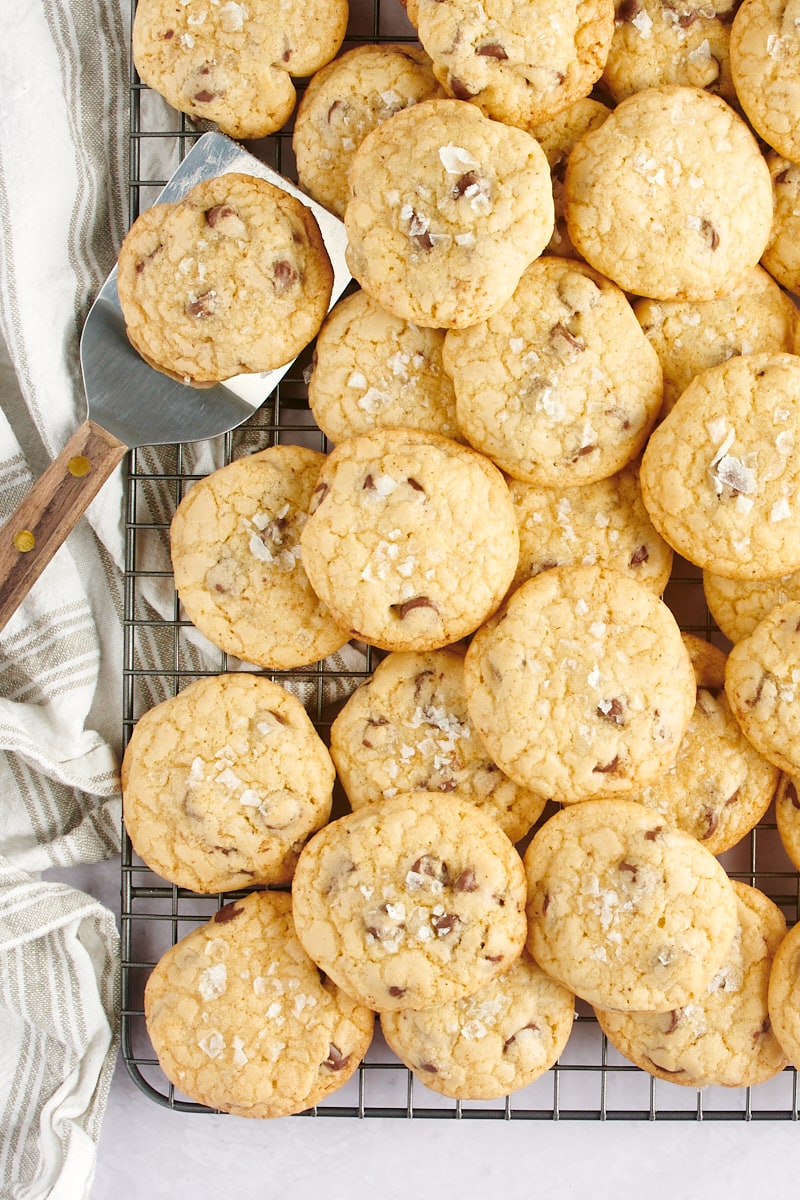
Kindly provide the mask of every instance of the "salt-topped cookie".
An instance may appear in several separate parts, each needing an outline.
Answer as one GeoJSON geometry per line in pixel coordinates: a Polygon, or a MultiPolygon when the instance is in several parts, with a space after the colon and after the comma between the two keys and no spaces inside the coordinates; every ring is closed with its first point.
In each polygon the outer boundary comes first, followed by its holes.
{"type": "Polygon", "coordinates": [[[800,7],[796,0],[742,0],[732,24],[730,46],[731,66],[737,99],[754,128],[769,146],[791,162],[800,163],[800,7]]]}
{"type": "Polygon", "coordinates": [[[137,722],[124,755],[121,772],[125,825],[136,853],[161,877],[197,893],[211,893],[262,884],[286,884],[291,878],[302,845],[330,817],[335,771],[328,751],[298,698],[264,676],[241,673],[203,677],[146,712],[137,722]]]}
{"type": "Polygon", "coordinates": [[[599,128],[583,136],[570,155],[565,181],[565,208],[570,238],[584,259],[627,291],[656,299],[705,299],[719,296],[737,286],[759,260],[768,240],[772,218],[772,192],[768,169],[748,125],[721,99],[697,87],[665,86],[640,91],[621,102],[599,128]]]}
{"type": "MultiPolygon", "coordinates": [[[[772,152],[766,156],[772,180],[775,201],[773,221],[769,240],[761,260],[763,265],[780,285],[795,293],[800,292],[800,164],[791,162],[772,152]]],[[[797,327],[797,314],[795,309],[795,324],[797,327]]]]}
{"type": "Polygon", "coordinates": [[[463,798],[493,817],[514,843],[526,835],[544,809],[546,799],[513,782],[491,760],[470,721],[464,688],[463,653],[456,649],[442,649],[426,652],[391,653],[379,663],[371,677],[353,692],[333,722],[330,732],[330,751],[352,809],[399,794],[417,790],[438,791],[463,798]]]}
{"type": "Polygon", "coordinates": [[[772,1028],[768,1008],[768,988],[773,959],[786,933],[786,920],[777,905],[759,890],[733,880],[738,909],[738,925],[728,956],[702,993],[688,1003],[664,1013],[617,1012],[596,1008],[599,1024],[613,1046],[627,1059],[657,1078],[688,1087],[701,1088],[712,1085],[737,1088],[760,1084],[778,1074],[786,1064],[786,1056],[772,1028]]]}
{"type": "Polygon", "coordinates": [[[707,605],[712,616],[719,628],[732,643],[752,633],[756,626],[774,606],[792,600],[800,600],[800,570],[774,579],[758,580],[746,580],[730,579],[705,570],[702,575],[702,584],[707,605]]]}
{"type": "Polygon", "coordinates": [[[313,339],[327,311],[334,275],[320,231],[310,208],[282,189],[251,175],[230,173],[198,182],[180,202],[153,205],[134,222],[121,247],[118,266],[118,292],[128,338],[143,358],[156,368],[187,382],[204,383],[224,380],[242,372],[268,371],[289,362],[313,339]]]}
{"type": "Polygon", "coordinates": [[[734,888],[717,859],[690,835],[669,826],[656,814],[634,802],[618,799],[571,806],[555,813],[535,835],[523,857],[529,885],[527,947],[541,967],[581,997],[597,1007],[646,1012],[670,1012],[700,998],[727,960],[737,928],[738,908],[734,888]]]}
{"type": "Polygon", "coordinates": [[[379,1012],[405,1008],[425,1008],[469,995],[509,968],[522,951],[525,935],[525,879],[521,858],[495,821],[467,802],[441,793],[420,792],[388,799],[332,821],[308,843],[299,862],[292,888],[294,919],[300,941],[313,960],[350,995],[379,1012]]]}
{"type": "Polygon", "coordinates": [[[147,1030],[162,1069],[178,1091],[201,1104],[243,1117],[274,1118],[305,1111],[342,1087],[356,1071],[372,1040],[375,1014],[352,999],[321,974],[300,945],[293,927],[290,896],[282,892],[253,892],[222,907],[210,921],[187,934],[164,954],[149,975],[143,1000],[147,1030]]]}
{"type": "Polygon", "coordinates": [[[488,119],[474,106],[450,99],[424,101],[393,115],[368,134],[357,150],[350,171],[350,193],[344,218],[348,237],[347,262],[354,277],[376,301],[393,314],[430,327],[463,327],[490,316],[511,296],[525,267],[543,251],[553,231],[554,213],[549,167],[543,150],[529,133],[488,119]]]}
{"type": "Polygon", "coordinates": [[[511,777],[541,794],[567,804],[603,796],[619,795],[645,785],[674,760],[694,706],[696,688],[691,663],[674,617],[665,604],[649,590],[621,573],[600,567],[561,567],[543,572],[517,589],[497,617],[483,626],[472,639],[465,658],[465,682],[470,716],[494,761],[511,777]]]}
{"type": "Polygon", "coordinates": [[[644,502],[657,529],[681,555],[707,571],[730,578],[752,580],[776,578],[800,568],[800,464],[796,452],[800,438],[800,359],[792,354],[759,354],[737,356],[696,376],[650,438],[642,458],[640,477],[644,502]]]}
{"type": "Polygon", "coordinates": [[[381,1013],[381,1027],[388,1045],[423,1084],[433,1091],[456,1099],[496,1099],[527,1086],[554,1065],[566,1044],[574,1022],[574,998],[568,989],[550,977],[524,952],[506,972],[466,998],[420,1011],[406,1010],[381,1013]]]}
{"type": "Polygon", "coordinates": [[[566,487],[590,483],[616,473],[638,455],[657,416],[662,400],[662,375],[657,356],[645,338],[625,295],[616,285],[587,266],[571,260],[544,255],[526,269],[511,299],[493,316],[466,329],[447,330],[442,360],[454,383],[457,420],[466,439],[513,477],[546,486],[566,487]]]}
{"type": "Polygon", "coordinates": [[[311,585],[336,618],[360,639],[388,650],[427,650],[454,643],[473,631],[500,605],[516,570],[519,546],[515,515],[504,476],[486,457],[450,439],[409,429],[382,429],[345,440],[331,452],[320,474],[312,509],[301,534],[302,560],[311,585]]]}
{"type": "Polygon", "coordinates": [[[334,57],[344,38],[348,17],[347,0],[265,0],[185,0],[137,0],[133,25],[133,59],[142,80],[161,94],[176,109],[194,118],[215,122],[221,131],[236,139],[257,139],[278,130],[289,118],[297,101],[293,77],[308,77],[334,57]]]}
{"type": "Polygon", "coordinates": [[[502,4],[492,0],[480,6],[464,0],[407,0],[408,15],[417,28],[419,39],[434,62],[435,73],[451,95],[477,105],[486,115],[510,125],[525,127],[550,119],[573,102],[588,95],[602,71],[613,35],[613,6],[610,0],[511,0],[502,4]]]}

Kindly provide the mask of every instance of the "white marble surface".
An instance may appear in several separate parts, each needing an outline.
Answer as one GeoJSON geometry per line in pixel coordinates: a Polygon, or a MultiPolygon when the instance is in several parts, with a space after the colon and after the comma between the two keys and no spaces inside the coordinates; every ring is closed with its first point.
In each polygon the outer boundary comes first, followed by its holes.
{"type": "MultiPolygon", "coordinates": [[[[777,1200],[795,1190],[794,1169],[800,1162],[800,1131],[792,1122],[728,1122],[460,1121],[286,1118],[272,1123],[212,1114],[195,1115],[173,1112],[152,1101],[135,1086],[121,1061],[115,1072],[100,1139],[91,1200],[257,1200],[287,1195],[288,1200],[394,1200],[418,1193],[433,1197],[526,1200],[546,1196],[619,1200],[641,1190],[649,1200],[691,1200],[713,1196],[777,1200]]],[[[58,872],[57,877],[95,896],[119,913],[119,863],[113,862],[58,872]]]]}

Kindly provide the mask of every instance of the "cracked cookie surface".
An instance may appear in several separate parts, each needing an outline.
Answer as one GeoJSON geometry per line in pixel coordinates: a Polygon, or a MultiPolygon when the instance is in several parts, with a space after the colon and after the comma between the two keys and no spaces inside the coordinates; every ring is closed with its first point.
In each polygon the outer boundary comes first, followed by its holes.
{"type": "Polygon", "coordinates": [[[791,162],[771,151],[766,157],[772,180],[774,196],[774,209],[773,222],[769,240],[761,260],[763,265],[781,286],[795,293],[800,292],[800,164],[791,162]]]}
{"type": "Polygon", "coordinates": [[[348,238],[347,263],[357,281],[384,308],[396,315],[429,327],[463,327],[488,317],[510,298],[525,267],[545,249],[554,228],[554,211],[550,173],[545,153],[531,134],[484,117],[477,108],[454,99],[422,101],[393,115],[368,134],[356,152],[350,171],[350,193],[344,217],[348,238]]]}
{"type": "Polygon", "coordinates": [[[467,802],[441,793],[419,792],[387,799],[331,822],[310,841],[302,853],[293,881],[293,912],[299,938],[311,958],[347,992],[376,1011],[426,1007],[468,995],[507,969],[522,951],[526,931],[524,870],[517,850],[494,821],[467,802]]]}
{"type": "Polygon", "coordinates": [[[390,116],[404,108],[427,99],[444,97],[446,93],[433,74],[430,57],[415,45],[383,43],[361,45],[347,51],[314,75],[302,97],[295,117],[292,142],[300,185],[316,200],[338,216],[343,217],[349,193],[347,176],[356,150],[367,134],[390,116]]]}
{"type": "Polygon", "coordinates": [[[144,1003],[148,1033],[165,1074],[180,1092],[206,1106],[245,1117],[274,1118],[304,1111],[343,1086],[356,1070],[371,1043],[375,1015],[323,977],[300,945],[293,927],[290,895],[274,892],[253,892],[222,907],[209,922],[188,934],[162,956],[147,980],[144,1003]]]}
{"type": "Polygon", "coordinates": [[[517,516],[520,538],[520,559],[514,582],[516,586],[552,567],[578,565],[607,567],[629,575],[659,596],[669,580],[674,553],[653,526],[641,497],[637,460],[611,477],[578,487],[546,487],[512,479],[509,486],[517,516]]]}
{"type": "Polygon", "coordinates": [[[754,128],[769,146],[794,163],[800,163],[800,74],[797,69],[800,58],[800,3],[796,0],[744,0],[737,11],[731,30],[730,52],[732,73],[738,101],[754,128]]]}
{"type": "Polygon", "coordinates": [[[614,474],[640,454],[662,402],[662,371],[656,354],[644,336],[625,295],[616,285],[582,263],[545,255],[527,267],[512,297],[495,315],[464,330],[449,330],[444,339],[443,362],[455,385],[457,421],[466,439],[515,479],[557,487],[590,483],[614,474]]]}
{"type": "Polygon", "coordinates": [[[201,894],[259,884],[284,884],[290,880],[302,845],[330,816],[335,771],[330,755],[299,700],[279,685],[262,676],[238,673],[201,678],[144,714],[135,725],[122,762],[123,817],[135,851],[159,876],[201,894]]]}
{"type": "Polygon", "coordinates": [[[800,709],[797,700],[800,689],[800,601],[789,601],[771,609],[751,633],[736,643],[728,657],[725,675],[725,689],[733,711],[746,736],[765,758],[790,775],[800,774],[800,709]]]}
{"type": "Polygon", "coordinates": [[[728,876],[715,857],[691,836],[665,824],[659,816],[631,800],[602,800],[566,808],[551,817],[534,837],[523,857],[529,886],[527,947],[540,966],[593,1006],[624,1011],[669,1012],[698,998],[723,966],[735,936],[738,917],[736,895],[728,876]]]}
{"type": "Polygon", "coordinates": [[[674,763],[645,788],[630,795],[656,812],[666,821],[696,837],[711,853],[718,855],[740,841],[767,812],[781,773],[760,754],[745,736],[731,709],[724,691],[726,655],[712,644],[685,633],[683,637],[691,656],[697,681],[697,698],[694,710],[674,763]]]}
{"type": "Polygon", "coordinates": [[[388,313],[360,289],[336,303],[323,324],[315,342],[312,373],[308,385],[309,406],[320,429],[335,444],[349,437],[380,427],[398,427],[418,429],[463,441],[456,417],[453,383],[441,364],[445,331],[424,327],[388,313]]]}
{"type": "Polygon", "coordinates": [[[331,452],[321,472],[311,512],[301,534],[302,561],[313,588],[342,624],[361,640],[388,650],[434,649],[455,642],[473,631],[500,603],[516,570],[519,548],[516,520],[507,485],[500,471],[481,454],[449,439],[409,429],[384,429],[345,440],[331,452]]]}
{"type": "Polygon", "coordinates": [[[121,247],[118,268],[118,289],[128,337],[134,347],[152,366],[186,382],[205,383],[224,380],[240,373],[272,370],[289,361],[312,340],[327,312],[334,274],[316,221],[308,206],[261,178],[232,172],[196,184],[180,202],[156,204],[136,219],[121,247]]]}
{"type": "Polygon", "coordinates": [[[567,1042],[574,1020],[574,998],[568,989],[547,975],[524,951],[506,972],[466,998],[420,1011],[407,1010],[382,1013],[380,1020],[386,1042],[425,1087],[454,1099],[493,1099],[506,1096],[534,1081],[554,1064],[567,1042]]]}
{"type": "Polygon", "coordinates": [[[570,154],[565,181],[565,207],[569,236],[585,260],[628,292],[656,299],[710,299],[735,287],[758,262],[768,240],[772,218],[772,193],[769,172],[749,127],[723,100],[701,89],[675,86],[646,89],[623,100],[599,128],[584,135],[570,154]]]}
{"type": "Polygon", "coordinates": [[[347,0],[247,0],[241,3],[229,0],[138,0],[133,25],[133,56],[141,78],[178,110],[194,118],[215,122],[221,131],[236,139],[260,138],[279,129],[290,118],[297,97],[292,77],[307,77],[334,57],[344,38],[348,16],[347,0]]]}
{"type": "Polygon", "coordinates": [[[655,1077],[689,1087],[700,1088],[708,1086],[745,1087],[764,1082],[780,1072],[786,1064],[786,1057],[771,1027],[768,1006],[768,984],[774,956],[786,932],[786,920],[777,905],[759,890],[732,880],[737,900],[738,924],[728,957],[701,994],[690,1002],[665,1013],[624,1013],[595,1009],[599,1024],[613,1046],[628,1060],[655,1077]]]}
{"type": "Polygon", "coordinates": [[[542,813],[546,799],[510,780],[490,759],[469,718],[464,687],[462,652],[441,648],[427,653],[399,652],[388,655],[377,667],[368,681],[355,690],[333,722],[330,733],[330,752],[353,810],[397,794],[419,790],[438,791],[467,800],[495,819],[513,843],[525,836],[542,813]]]}
{"type": "Polygon", "coordinates": [[[628,792],[647,783],[674,760],[694,706],[696,686],[689,656],[672,613],[654,593],[619,572],[599,567],[560,567],[545,571],[516,589],[501,612],[474,635],[465,657],[465,685],[470,716],[494,761],[510,776],[540,794],[566,804],[628,792]]]}
{"type": "Polygon", "coordinates": [[[612,0],[487,0],[481,5],[468,0],[408,0],[408,14],[434,64],[435,75],[454,97],[475,104],[489,117],[520,128],[547,121],[575,101],[587,96],[602,72],[612,38],[614,24],[612,0]]]}
{"type": "Polygon", "coordinates": [[[800,467],[796,451],[800,443],[800,359],[790,354],[754,354],[737,356],[693,378],[668,415],[652,433],[642,458],[640,477],[643,498],[654,525],[675,550],[700,567],[720,576],[748,580],[773,579],[800,568],[800,467]]]}
{"type": "Polygon", "coordinates": [[[350,638],[349,630],[338,624],[311,587],[301,563],[300,536],[325,455],[303,447],[281,444],[236,460],[194,484],[178,506],[170,526],[170,547],[176,589],[191,621],[216,646],[246,662],[272,669],[287,669],[313,663],[340,649],[350,638]]]}
{"type": "Polygon", "coordinates": [[[756,626],[774,606],[793,600],[800,600],[800,570],[774,579],[758,580],[738,580],[716,575],[709,571],[703,571],[702,580],[705,599],[710,612],[722,633],[733,643],[753,632],[756,626]]]}

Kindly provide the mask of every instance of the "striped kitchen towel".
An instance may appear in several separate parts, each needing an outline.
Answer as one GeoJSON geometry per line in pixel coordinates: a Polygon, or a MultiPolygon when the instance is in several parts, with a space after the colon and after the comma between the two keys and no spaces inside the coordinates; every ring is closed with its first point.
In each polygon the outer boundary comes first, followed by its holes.
{"type": "MultiPolygon", "coordinates": [[[[117,1041],[118,939],[114,915],[73,887],[40,879],[41,871],[109,858],[119,849],[122,634],[122,487],[120,475],[112,479],[0,635],[0,1190],[3,1200],[82,1200],[90,1194],[97,1136],[112,1072],[117,1041]]],[[[0,140],[0,519],[6,519],[42,469],[86,415],[78,355],[79,334],[94,295],[113,264],[127,224],[128,4],[113,0],[38,0],[5,10],[0,48],[3,94],[0,140]]]]}

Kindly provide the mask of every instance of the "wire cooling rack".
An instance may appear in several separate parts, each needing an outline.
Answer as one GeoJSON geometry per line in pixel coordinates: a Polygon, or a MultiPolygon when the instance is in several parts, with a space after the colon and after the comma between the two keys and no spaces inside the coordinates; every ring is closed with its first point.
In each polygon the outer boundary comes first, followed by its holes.
{"type": "MultiPolygon", "coordinates": [[[[279,442],[296,442],[324,451],[327,444],[309,414],[304,373],[311,355],[310,348],[293,366],[258,412],[240,428],[211,443],[133,450],[127,472],[124,640],[124,740],[144,712],[200,677],[235,669],[241,664],[204,642],[183,615],[173,588],[168,546],[169,522],[190,484],[216,467],[279,442]]],[[[376,1117],[453,1119],[633,1121],[798,1120],[798,1076],[792,1067],[758,1088],[694,1090],[653,1078],[628,1063],[610,1047],[587,1006],[578,1001],[575,1025],[559,1062],[536,1082],[502,1101],[453,1102],[423,1087],[396,1059],[382,1041],[379,1030],[362,1066],[343,1088],[304,1115],[359,1118],[376,1117]]],[[[123,830],[121,878],[122,999],[121,1034],[123,1059],[133,1080],[154,1102],[189,1114],[211,1111],[181,1095],[163,1075],[148,1037],[143,1012],[144,985],[155,962],[174,943],[240,893],[200,896],[168,884],[142,865],[123,830]]],[[[171,110],[140,82],[131,63],[130,222],[150,205],[203,130],[171,110]]],[[[771,811],[755,831],[720,859],[732,877],[760,888],[780,906],[790,927],[799,919],[800,879],[783,851],[771,811]]],[[[327,662],[301,671],[267,673],[300,695],[323,738],[327,737],[333,705],[369,675],[374,665],[370,648],[362,648],[344,670],[327,662]]],[[[678,558],[664,597],[683,629],[727,647],[706,609],[699,571],[678,558]]],[[[399,0],[353,0],[344,50],[361,43],[414,39],[399,0]]],[[[279,173],[295,178],[290,122],[279,134],[246,147],[279,173]]]]}

